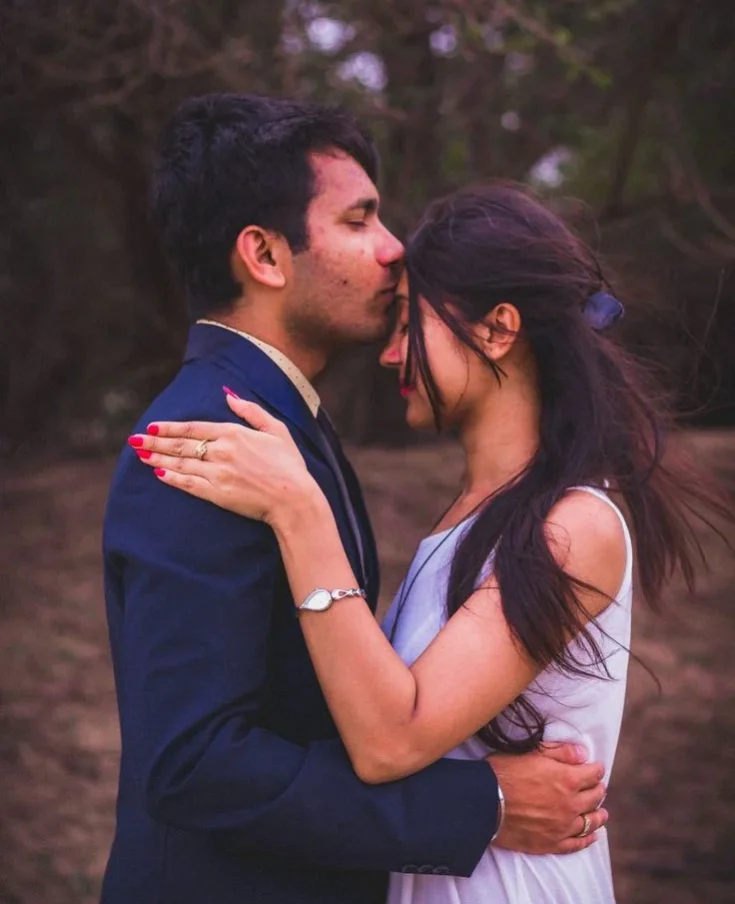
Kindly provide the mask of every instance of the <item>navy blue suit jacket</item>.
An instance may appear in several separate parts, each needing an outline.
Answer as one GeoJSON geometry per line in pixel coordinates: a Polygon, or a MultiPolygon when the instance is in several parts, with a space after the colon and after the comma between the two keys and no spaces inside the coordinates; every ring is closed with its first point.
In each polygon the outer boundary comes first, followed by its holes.
{"type": "MultiPolygon", "coordinates": [[[[319,687],[300,630],[275,536],[265,524],[245,519],[159,482],[131,449],[122,452],[112,483],[104,529],[106,602],[122,736],[122,755],[115,835],[103,886],[103,904],[249,904],[253,902],[328,904],[380,904],[384,899],[388,871],[442,872],[468,876],[488,844],[497,816],[497,784],[487,763],[443,760],[405,780],[378,786],[364,785],[354,774],[319,687]]],[[[330,501],[355,572],[367,588],[373,608],[378,600],[378,572],[375,546],[357,481],[343,455],[340,460],[362,533],[366,573],[361,573],[357,548],[335,475],[320,445],[315,421],[298,391],[275,364],[247,340],[214,326],[192,326],[184,367],[138,422],[138,433],[153,419],[237,421],[225,402],[223,384],[269,409],[287,423],[310,469],[330,501]]]]}

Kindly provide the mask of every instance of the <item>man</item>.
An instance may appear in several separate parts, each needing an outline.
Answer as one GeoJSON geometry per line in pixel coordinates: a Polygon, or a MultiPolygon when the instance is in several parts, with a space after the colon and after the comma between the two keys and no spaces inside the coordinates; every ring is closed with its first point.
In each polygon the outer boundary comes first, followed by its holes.
{"type": "MultiPolygon", "coordinates": [[[[497,843],[530,851],[573,851],[594,840],[571,836],[601,826],[602,767],[563,764],[541,754],[474,762],[443,760],[402,782],[368,787],[355,777],[319,688],[297,621],[276,541],[268,526],[239,517],[158,483],[127,449],[113,479],[104,531],[106,599],[122,733],[122,757],[116,832],[103,888],[103,904],[226,904],[312,902],[316,904],[381,904],[389,871],[469,874],[499,828],[497,843]],[[505,792],[507,812],[503,823],[498,778],[505,792]]],[[[309,104],[235,95],[214,95],[187,102],[167,128],[153,188],[162,238],[184,286],[193,324],[183,368],[140,420],[138,433],[154,420],[236,420],[225,403],[223,386],[256,400],[287,421],[310,469],[331,501],[346,548],[373,608],[378,598],[378,559],[359,487],[310,383],[336,349],[384,336],[403,248],[379,221],[374,146],[363,129],[346,113],[309,104]]],[[[569,764],[582,758],[571,747],[554,754],[569,764]]]]}

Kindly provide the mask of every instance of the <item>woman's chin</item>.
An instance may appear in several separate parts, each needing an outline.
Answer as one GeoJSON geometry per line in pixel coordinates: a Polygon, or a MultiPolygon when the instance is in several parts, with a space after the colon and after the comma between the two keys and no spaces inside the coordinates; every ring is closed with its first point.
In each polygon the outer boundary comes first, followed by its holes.
{"type": "Polygon", "coordinates": [[[431,412],[425,412],[417,409],[413,406],[409,404],[405,416],[407,425],[413,430],[417,432],[434,432],[436,428],[431,412]]]}

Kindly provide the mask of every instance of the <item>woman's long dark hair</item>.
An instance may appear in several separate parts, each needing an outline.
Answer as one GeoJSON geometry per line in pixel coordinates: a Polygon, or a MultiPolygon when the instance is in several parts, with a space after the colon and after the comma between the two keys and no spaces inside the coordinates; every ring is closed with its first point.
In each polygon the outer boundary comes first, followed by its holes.
{"type": "MultiPolygon", "coordinates": [[[[575,592],[580,586],[557,563],[549,547],[544,525],[551,509],[572,486],[609,483],[621,498],[633,529],[640,589],[650,605],[657,609],[665,582],[678,570],[692,590],[697,560],[705,560],[693,523],[698,519],[712,526],[707,513],[731,516],[721,494],[686,461],[664,451],[671,422],[661,393],[656,390],[645,368],[608,337],[594,331],[582,313],[590,295],[609,288],[596,255],[526,189],[504,183],[490,183],[464,189],[431,204],[408,242],[406,262],[410,282],[408,379],[419,371],[440,430],[442,398],[429,366],[418,303],[422,296],[460,341],[483,359],[501,383],[504,371],[484,354],[470,330],[503,301],[514,305],[521,315],[521,332],[534,357],[541,399],[540,440],[536,454],[523,471],[487,499],[457,547],[450,572],[447,603],[449,617],[460,608],[478,587],[490,551],[494,549],[494,575],[500,590],[504,614],[513,633],[540,669],[552,665],[573,676],[591,674],[589,653],[595,665],[602,662],[599,646],[585,624],[586,616],[575,592]],[[584,657],[568,645],[568,638],[577,634],[584,657]]],[[[544,718],[527,697],[521,695],[502,715],[523,732],[519,739],[496,718],[479,735],[496,751],[519,752],[537,748],[543,738],[544,718]]]]}

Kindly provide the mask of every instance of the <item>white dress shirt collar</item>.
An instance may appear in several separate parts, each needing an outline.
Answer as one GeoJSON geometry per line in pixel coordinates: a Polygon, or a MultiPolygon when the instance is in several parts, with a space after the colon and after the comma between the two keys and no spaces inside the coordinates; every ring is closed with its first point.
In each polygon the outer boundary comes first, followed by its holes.
{"type": "Polygon", "coordinates": [[[257,347],[275,363],[289,379],[301,395],[309,408],[315,418],[321,404],[319,396],[313,386],[300,370],[289,358],[276,348],[249,334],[219,322],[205,319],[195,321],[199,324],[215,326],[228,330],[242,337],[257,347]]]}

